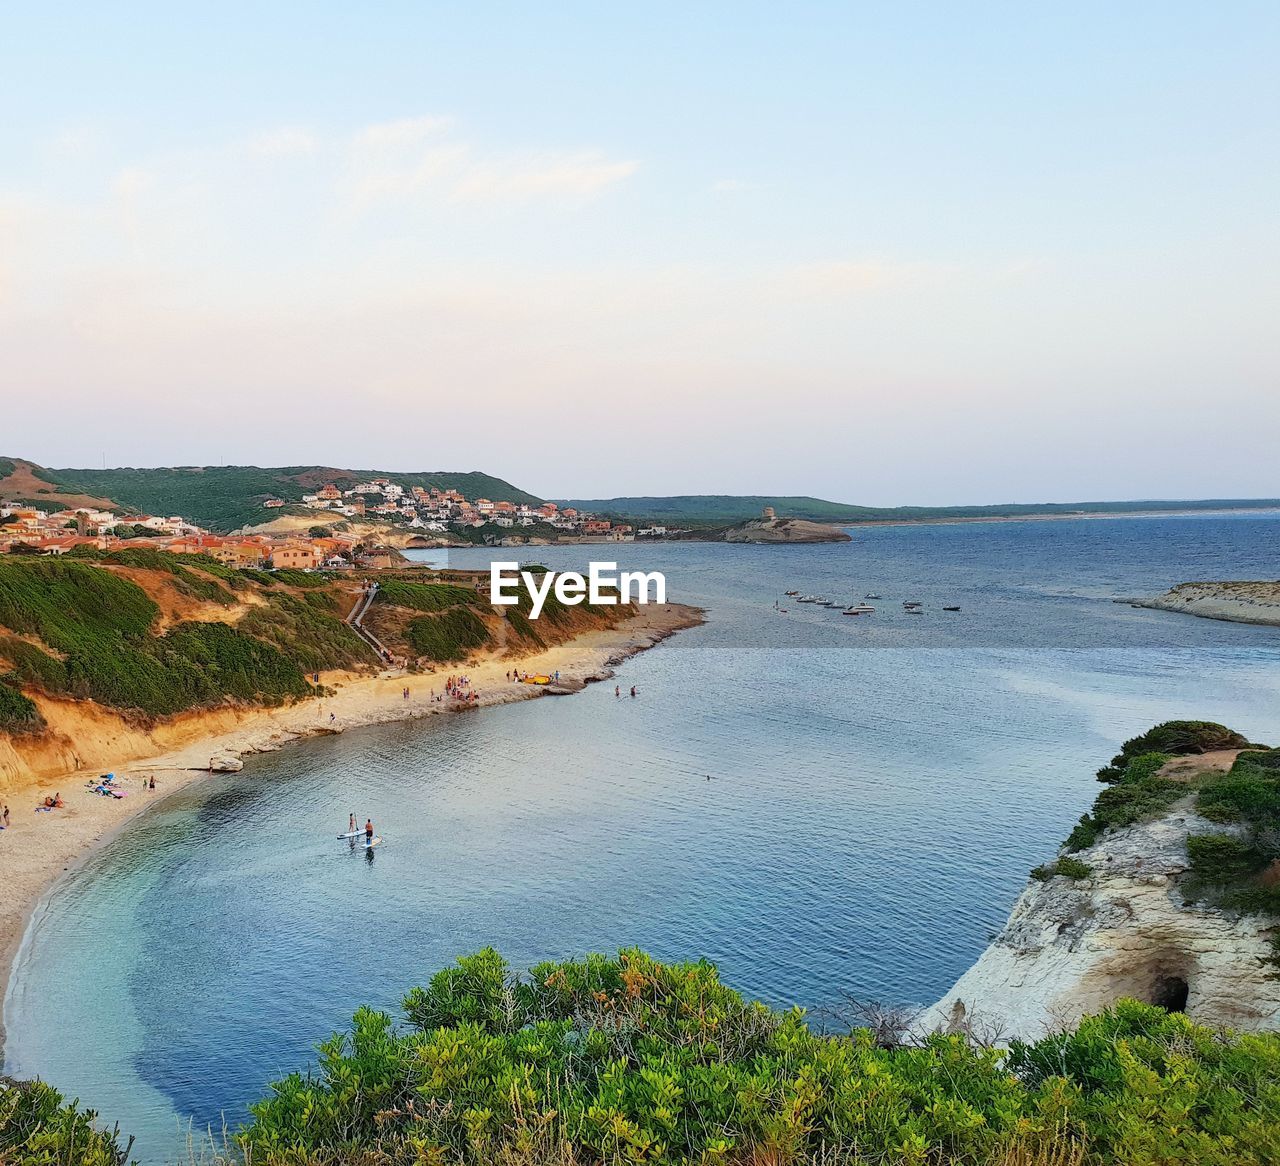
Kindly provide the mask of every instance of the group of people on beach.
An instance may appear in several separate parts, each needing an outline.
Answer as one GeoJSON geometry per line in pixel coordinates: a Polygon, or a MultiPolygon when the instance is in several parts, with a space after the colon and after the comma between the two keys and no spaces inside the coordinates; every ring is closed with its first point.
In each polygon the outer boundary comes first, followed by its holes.
{"type": "Polygon", "coordinates": [[[445,691],[448,696],[456,700],[466,703],[474,703],[478,698],[478,692],[472,689],[469,676],[463,675],[455,676],[451,675],[446,678],[445,691]]]}

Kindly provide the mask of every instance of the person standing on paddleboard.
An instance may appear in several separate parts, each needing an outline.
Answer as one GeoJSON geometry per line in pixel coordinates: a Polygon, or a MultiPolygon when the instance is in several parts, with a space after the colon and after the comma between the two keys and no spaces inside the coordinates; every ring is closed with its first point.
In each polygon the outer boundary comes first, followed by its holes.
{"type": "Polygon", "coordinates": [[[354,813],[349,814],[349,835],[354,837],[357,833],[357,828],[356,819],[354,813]]]}
{"type": "Polygon", "coordinates": [[[365,831],[366,845],[371,845],[374,837],[374,828],[371,819],[367,819],[365,827],[365,831]]]}

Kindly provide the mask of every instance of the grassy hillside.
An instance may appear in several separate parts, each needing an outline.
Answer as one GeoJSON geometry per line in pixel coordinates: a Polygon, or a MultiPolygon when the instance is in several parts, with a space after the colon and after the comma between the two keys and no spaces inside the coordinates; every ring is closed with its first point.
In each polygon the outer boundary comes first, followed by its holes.
{"type": "Polygon", "coordinates": [[[867,507],[802,496],[685,495],[681,496],[641,496],[600,499],[556,499],[557,504],[601,514],[687,527],[715,527],[732,525],[759,516],[763,507],[772,506],[780,517],[796,517],[820,522],[841,523],[1028,517],[1087,513],[1094,514],[1231,509],[1267,509],[1280,507],[1280,499],[1227,500],[1091,502],[939,507],[867,507]]]}
{"type": "Polygon", "coordinates": [[[375,663],[372,652],[340,619],[350,603],[332,593],[333,585],[299,591],[274,576],[239,574],[201,556],[171,556],[145,550],[55,558],[0,558],[0,732],[23,734],[41,731],[43,723],[33,697],[44,695],[89,700],[133,717],[151,718],[228,703],[273,705],[310,696],[314,691],[305,674],[320,668],[352,668],[375,663]]]}
{"type": "Polygon", "coordinates": [[[415,486],[457,489],[470,499],[485,497],[495,501],[538,502],[538,498],[499,479],[479,472],[459,473],[445,472],[407,473],[314,466],[298,466],[267,468],[248,466],[188,467],[36,470],[57,491],[72,491],[111,499],[132,511],[163,515],[179,514],[213,530],[224,531],[264,520],[263,501],[274,496],[292,503],[330,483],[344,489],[373,477],[384,477],[408,489],[415,486]]]}

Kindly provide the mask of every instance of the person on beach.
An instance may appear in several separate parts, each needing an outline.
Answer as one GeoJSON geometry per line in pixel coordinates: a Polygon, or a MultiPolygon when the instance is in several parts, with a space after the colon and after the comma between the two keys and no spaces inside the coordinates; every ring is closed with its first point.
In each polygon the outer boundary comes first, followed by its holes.
{"type": "Polygon", "coordinates": [[[151,775],[149,782],[149,790],[155,790],[156,787],[156,783],[154,775],[151,775]]]}
{"type": "Polygon", "coordinates": [[[54,808],[62,808],[64,804],[61,798],[60,793],[56,793],[51,804],[54,808]]]}
{"type": "Polygon", "coordinates": [[[0,818],[0,828],[8,829],[10,822],[10,811],[8,805],[4,804],[2,818],[0,818]]]}
{"type": "Polygon", "coordinates": [[[615,685],[615,697],[620,699],[620,685],[615,685]]]}
{"type": "Polygon", "coordinates": [[[630,696],[634,699],[637,695],[637,690],[635,686],[632,686],[630,690],[630,696]]]}
{"type": "Polygon", "coordinates": [[[336,714],[330,712],[329,723],[332,724],[336,721],[336,714]]]}

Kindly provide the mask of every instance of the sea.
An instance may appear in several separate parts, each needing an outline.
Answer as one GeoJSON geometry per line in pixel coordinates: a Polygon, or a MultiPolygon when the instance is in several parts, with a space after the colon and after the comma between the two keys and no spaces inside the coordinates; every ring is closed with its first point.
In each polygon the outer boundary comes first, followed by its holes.
{"type": "Polygon", "coordinates": [[[1170,717],[1221,720],[1260,741],[1280,743],[1280,630],[1139,609],[1115,600],[1154,594],[1182,580],[1280,578],[1280,512],[855,528],[850,543],[784,546],[666,543],[418,553],[435,564],[473,567],[521,555],[556,569],[584,569],[592,558],[665,573],[670,599],[704,607],[707,621],[618,666],[617,679],[565,699],[544,699],[304,741],[168,798],[65,878],[35,914],[5,995],[5,1072],[43,1078],[134,1134],[142,1163],[172,1161],[192,1132],[234,1130],[272,1081],[314,1064],[317,1046],[365,1004],[395,1012],[404,993],[462,954],[493,945],[520,971],[539,961],[636,946],[667,960],[713,960],[726,982],[772,1005],[810,1008],[817,1024],[846,1015],[851,1002],[914,1005],[938,999],[995,936],[1034,865],[1047,859],[1099,791],[1094,775],[1123,741],[1170,717]],[[790,589],[848,602],[876,594],[874,615],[855,618],[786,597],[790,589]],[[372,818],[385,842],[370,855],[338,840],[350,814],[372,818]]]}

